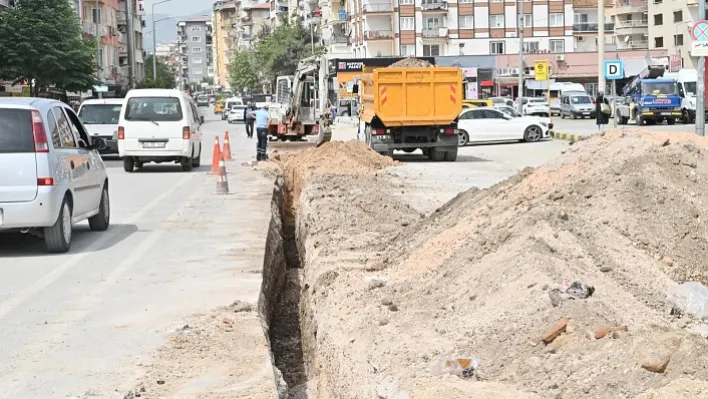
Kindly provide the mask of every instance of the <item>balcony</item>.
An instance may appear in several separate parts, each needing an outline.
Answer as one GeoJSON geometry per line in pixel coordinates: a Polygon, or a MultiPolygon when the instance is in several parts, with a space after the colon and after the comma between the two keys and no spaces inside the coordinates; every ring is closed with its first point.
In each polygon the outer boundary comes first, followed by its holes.
{"type": "Polygon", "coordinates": [[[364,32],[364,36],[365,40],[388,40],[393,38],[393,32],[390,30],[378,30],[376,31],[366,31],[364,32]]]}
{"type": "MultiPolygon", "coordinates": [[[[577,23],[573,25],[573,29],[574,33],[591,33],[598,32],[599,28],[599,23],[577,23]]],[[[613,32],[615,29],[615,23],[605,23],[604,28],[605,32],[613,32]]]]}
{"type": "Polygon", "coordinates": [[[392,3],[376,3],[372,4],[363,4],[363,11],[366,13],[388,13],[393,12],[393,7],[392,3]]]}
{"type": "Polygon", "coordinates": [[[436,28],[423,29],[422,32],[422,37],[425,38],[447,38],[448,34],[448,28],[446,27],[438,27],[436,28]]]}
{"type": "MultiPolygon", "coordinates": [[[[96,28],[97,28],[96,24],[91,21],[83,20],[82,23],[82,31],[87,34],[96,37],[96,28]]],[[[108,34],[109,30],[107,26],[99,24],[99,35],[104,36],[108,34]]]]}
{"type": "MultiPolygon", "coordinates": [[[[573,8],[591,8],[595,9],[597,8],[600,1],[598,0],[573,0],[573,8]]],[[[614,6],[614,0],[604,0],[604,3],[605,7],[610,7],[614,6]]]]}
{"type": "Polygon", "coordinates": [[[648,41],[646,40],[634,40],[624,43],[622,41],[618,41],[617,46],[618,50],[641,50],[648,49],[648,41]]]}
{"type": "Polygon", "coordinates": [[[427,1],[423,1],[421,4],[421,9],[423,12],[430,11],[446,11],[447,9],[447,3],[445,3],[439,0],[429,0],[427,1]]]}
{"type": "Polygon", "coordinates": [[[617,15],[637,13],[642,13],[647,12],[648,9],[646,1],[638,0],[616,0],[615,11],[617,15]]]}
{"type": "Polygon", "coordinates": [[[349,38],[345,36],[333,36],[330,38],[326,40],[328,41],[326,41],[328,45],[343,44],[348,44],[349,42],[349,38]]]}
{"type": "Polygon", "coordinates": [[[698,6],[698,0],[687,0],[687,6],[690,7],[694,7],[698,6]]]}
{"type": "Polygon", "coordinates": [[[616,21],[615,26],[615,33],[618,35],[622,35],[643,34],[647,32],[648,28],[648,20],[639,20],[635,21],[634,20],[630,21],[616,21]]]}

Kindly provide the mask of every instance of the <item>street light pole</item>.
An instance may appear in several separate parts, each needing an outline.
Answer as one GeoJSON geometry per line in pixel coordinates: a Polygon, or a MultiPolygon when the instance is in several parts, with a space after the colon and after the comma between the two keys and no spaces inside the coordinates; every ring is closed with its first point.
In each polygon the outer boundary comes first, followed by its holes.
{"type": "MultiPolygon", "coordinates": [[[[100,49],[101,43],[100,39],[99,12],[99,0],[96,0],[95,5],[94,17],[95,19],[95,28],[96,32],[95,36],[97,41],[96,48],[96,57],[97,67],[96,65],[97,80],[102,81],[100,77],[100,73],[101,67],[99,60],[103,61],[100,56],[100,49]]],[[[98,90],[98,98],[102,100],[102,92],[98,90]]]]}
{"type": "Polygon", "coordinates": [[[517,0],[516,3],[518,16],[517,21],[517,25],[519,41],[519,62],[518,85],[518,90],[517,103],[518,111],[523,115],[523,94],[524,72],[523,50],[524,40],[524,25],[523,0],[517,0]]]}
{"type": "MultiPolygon", "coordinates": [[[[598,0],[598,10],[597,8],[598,16],[598,70],[598,92],[601,91],[604,93],[606,88],[606,84],[604,68],[605,54],[605,11],[604,0],[598,0]]],[[[615,96],[616,92],[611,94],[615,96]]]]}
{"type": "Polygon", "coordinates": [[[154,10],[156,5],[159,4],[171,1],[172,0],[162,0],[152,4],[152,19],[153,41],[153,80],[156,81],[157,79],[157,67],[156,56],[157,58],[156,51],[156,37],[155,30],[156,32],[155,26],[157,21],[155,19],[155,14],[154,10]]]}

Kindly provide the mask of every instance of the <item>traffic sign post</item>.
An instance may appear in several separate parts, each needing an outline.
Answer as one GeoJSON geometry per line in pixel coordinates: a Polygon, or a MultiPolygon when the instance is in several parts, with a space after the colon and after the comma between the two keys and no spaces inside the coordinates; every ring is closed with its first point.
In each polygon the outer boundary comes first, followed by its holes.
{"type": "Polygon", "coordinates": [[[551,102],[550,93],[550,79],[549,62],[544,60],[540,61],[534,61],[534,79],[537,81],[547,81],[547,100],[549,108],[548,116],[550,120],[552,116],[551,102]]]}
{"type": "Polygon", "coordinates": [[[604,63],[604,75],[606,80],[612,80],[612,92],[613,98],[612,107],[613,125],[616,129],[617,126],[616,107],[616,99],[617,95],[616,86],[616,80],[624,78],[623,60],[606,60],[604,63]]]}
{"type": "MultiPolygon", "coordinates": [[[[698,56],[697,74],[696,113],[695,126],[696,134],[700,136],[705,136],[705,106],[704,102],[705,90],[705,56],[708,56],[708,21],[704,20],[699,20],[691,28],[690,33],[692,40],[692,45],[691,56],[698,56]]],[[[703,16],[705,13],[705,2],[700,1],[699,6],[698,15],[703,16]]]]}

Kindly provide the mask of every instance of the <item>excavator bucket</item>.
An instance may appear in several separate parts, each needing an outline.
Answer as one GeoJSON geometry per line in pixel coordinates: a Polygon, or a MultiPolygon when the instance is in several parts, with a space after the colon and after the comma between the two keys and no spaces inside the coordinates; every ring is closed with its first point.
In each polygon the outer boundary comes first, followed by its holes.
{"type": "Polygon", "coordinates": [[[323,144],[331,140],[332,132],[332,127],[330,123],[320,121],[319,131],[316,143],[316,147],[320,147],[323,144]]]}

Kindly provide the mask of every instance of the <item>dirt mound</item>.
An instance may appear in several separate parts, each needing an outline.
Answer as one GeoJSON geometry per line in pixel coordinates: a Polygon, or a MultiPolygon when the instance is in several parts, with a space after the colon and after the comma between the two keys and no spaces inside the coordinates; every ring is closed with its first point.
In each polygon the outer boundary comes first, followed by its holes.
{"type": "Polygon", "coordinates": [[[317,148],[311,148],[295,154],[282,155],[279,160],[289,196],[291,200],[288,205],[294,209],[297,205],[296,201],[291,201],[300,197],[300,193],[307,178],[313,172],[320,173],[354,175],[365,174],[396,164],[390,157],[383,156],[368,148],[362,141],[330,141],[317,148]]]}
{"type": "MultiPolygon", "coordinates": [[[[356,191],[344,183],[330,188],[330,197],[344,197],[347,206],[318,197],[318,191],[308,187],[297,224],[305,232],[314,223],[306,240],[305,285],[312,287],[308,295],[318,347],[318,365],[321,370],[336,370],[321,377],[321,389],[340,397],[364,397],[367,387],[378,387],[386,375],[395,380],[396,389],[421,398],[434,387],[441,392],[460,392],[450,397],[473,395],[475,384],[458,385],[458,379],[432,376],[430,367],[448,355],[470,353],[479,363],[471,378],[506,385],[508,389],[560,398],[631,398],[646,393],[679,391],[664,386],[680,377],[708,381],[708,361],[704,356],[708,323],[674,315],[664,293],[678,282],[696,280],[708,285],[708,242],[703,221],[708,219],[708,139],[686,135],[634,132],[614,132],[582,142],[554,162],[535,170],[529,170],[488,190],[473,190],[461,195],[427,219],[411,223],[393,197],[381,207],[360,206],[370,195],[357,183],[356,191]],[[361,255],[373,242],[386,243],[387,250],[374,254],[361,255]],[[325,247],[336,259],[316,257],[325,247]],[[399,232],[391,232],[391,224],[403,219],[399,232]],[[362,264],[358,270],[352,265],[357,257],[362,264]]],[[[706,397],[705,383],[692,386],[693,397],[706,397]]]]}
{"type": "Polygon", "coordinates": [[[395,68],[405,68],[403,67],[412,68],[421,68],[430,67],[434,66],[430,63],[428,61],[412,57],[407,57],[392,64],[388,67],[395,68]]]}

